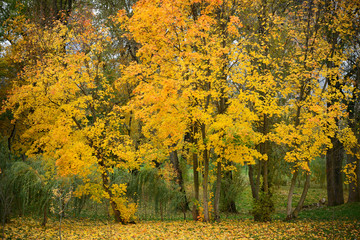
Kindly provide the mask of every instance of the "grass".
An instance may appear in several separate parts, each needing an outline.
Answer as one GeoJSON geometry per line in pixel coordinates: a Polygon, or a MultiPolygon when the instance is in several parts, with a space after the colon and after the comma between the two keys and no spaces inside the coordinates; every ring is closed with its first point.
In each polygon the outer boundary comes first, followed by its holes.
{"type": "MultiPolygon", "coordinates": [[[[300,212],[299,219],[321,220],[348,219],[355,219],[360,220],[360,205],[356,204],[346,204],[335,207],[329,207],[313,208],[309,210],[305,209],[300,212]]],[[[238,214],[228,213],[221,213],[221,219],[237,220],[252,219],[251,213],[253,201],[250,187],[248,185],[237,201],[237,206],[238,214]]],[[[286,205],[288,186],[279,186],[273,190],[273,199],[275,206],[275,213],[272,218],[275,220],[283,220],[286,216],[286,205]]],[[[96,204],[89,201],[82,213],[80,217],[95,220],[106,221],[112,218],[107,213],[108,206],[96,204]]],[[[160,211],[156,211],[153,203],[148,203],[145,205],[139,205],[137,215],[138,219],[145,221],[161,221],[160,211]]],[[[318,203],[320,199],[327,197],[326,189],[315,185],[309,189],[304,205],[310,205],[314,203],[318,203]]],[[[163,221],[171,221],[184,220],[183,213],[175,210],[171,203],[167,203],[163,214],[163,221]]],[[[293,207],[295,207],[302,193],[302,187],[296,186],[293,198],[293,207]]],[[[186,217],[187,221],[192,219],[192,212],[187,210],[186,217]]]]}
{"type": "Polygon", "coordinates": [[[315,220],[329,221],[336,220],[349,220],[360,221],[360,202],[358,203],[348,203],[343,205],[332,207],[326,207],[315,209],[302,211],[299,215],[299,219],[304,219],[304,220],[308,219],[315,220]]]}

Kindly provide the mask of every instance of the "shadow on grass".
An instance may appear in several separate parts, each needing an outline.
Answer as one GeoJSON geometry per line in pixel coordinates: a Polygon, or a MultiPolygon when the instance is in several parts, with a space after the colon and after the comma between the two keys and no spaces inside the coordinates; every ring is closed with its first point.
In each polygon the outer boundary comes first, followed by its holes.
{"type": "Polygon", "coordinates": [[[299,219],[323,220],[355,220],[360,221],[360,202],[358,203],[348,203],[338,206],[330,207],[326,207],[315,209],[301,211],[299,215],[299,219]]]}

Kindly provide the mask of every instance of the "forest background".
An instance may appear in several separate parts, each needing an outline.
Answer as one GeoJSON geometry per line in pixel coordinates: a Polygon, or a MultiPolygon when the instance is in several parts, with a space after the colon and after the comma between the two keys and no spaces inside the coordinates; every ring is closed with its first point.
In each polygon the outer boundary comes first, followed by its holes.
{"type": "Polygon", "coordinates": [[[251,216],[255,221],[266,222],[278,217],[288,220],[296,219],[304,207],[335,206],[360,201],[359,125],[360,39],[359,2],[347,0],[292,0],[193,0],[179,1],[157,0],[123,1],[101,0],[58,0],[24,1],[2,0],[0,37],[1,41],[0,69],[1,115],[0,209],[4,235],[5,224],[18,216],[37,215],[45,227],[50,217],[58,217],[61,226],[62,218],[95,215],[101,217],[112,216],[117,223],[134,223],[142,219],[192,219],[205,222],[219,221],[226,216],[251,216]],[[309,190],[317,193],[315,198],[307,199],[309,190]]]}

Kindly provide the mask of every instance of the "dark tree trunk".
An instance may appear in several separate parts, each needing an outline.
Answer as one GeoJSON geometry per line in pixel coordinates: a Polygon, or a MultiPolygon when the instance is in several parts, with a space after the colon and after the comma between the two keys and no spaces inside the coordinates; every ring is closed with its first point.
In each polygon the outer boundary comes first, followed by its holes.
{"type": "MultiPolygon", "coordinates": [[[[333,206],[340,205],[344,203],[343,189],[342,168],[342,163],[344,154],[344,150],[342,145],[340,141],[335,137],[331,137],[331,142],[333,147],[327,151],[326,156],[326,170],[327,184],[328,206],[333,206]]],[[[335,93],[335,91],[342,91],[342,84],[339,80],[337,75],[329,75],[326,80],[330,88],[331,93],[335,93]]],[[[336,49],[338,41],[338,33],[334,34],[329,31],[328,33],[327,40],[331,45],[331,53],[330,58],[332,57],[336,49]]],[[[337,67],[334,62],[330,59],[329,58],[326,64],[329,69],[337,67]]],[[[331,108],[338,100],[333,99],[327,103],[327,109],[331,108]]],[[[339,123],[339,119],[335,118],[336,124],[338,127],[339,123]]],[[[330,2],[326,2],[327,5],[330,2]]]]}
{"type": "Polygon", "coordinates": [[[12,140],[15,134],[16,126],[16,122],[15,122],[12,129],[10,136],[8,138],[8,143],[9,157],[9,161],[11,161],[11,156],[12,144],[12,140]]]}
{"type": "Polygon", "coordinates": [[[193,214],[193,218],[196,222],[199,218],[199,211],[198,207],[199,201],[199,173],[197,169],[198,169],[198,155],[195,153],[194,152],[192,156],[193,164],[193,168],[194,182],[194,186],[195,204],[194,203],[193,208],[192,212],[193,214]]]}
{"type": "Polygon", "coordinates": [[[184,214],[184,220],[186,220],[186,212],[189,208],[188,202],[184,185],[184,183],[182,175],[182,170],[181,170],[177,152],[176,150],[171,152],[170,153],[170,160],[176,173],[176,181],[179,185],[180,189],[180,192],[183,196],[183,198],[181,202],[181,208],[184,214]]]}
{"type": "Polygon", "coordinates": [[[221,171],[222,165],[221,167],[221,162],[220,159],[217,163],[217,174],[216,185],[214,201],[215,220],[215,221],[220,222],[220,211],[219,207],[220,201],[221,183],[222,178],[221,175],[221,171]]]}
{"type": "Polygon", "coordinates": [[[334,137],[330,139],[334,147],[327,151],[326,158],[326,166],[327,188],[328,202],[328,206],[335,206],[340,205],[344,203],[343,188],[342,167],[342,163],[344,154],[344,150],[342,144],[337,138],[334,137]]]}
{"type": "Polygon", "coordinates": [[[48,219],[48,203],[46,203],[43,210],[43,220],[41,225],[45,227],[47,223],[48,219]]]}
{"type": "MultiPolygon", "coordinates": [[[[208,188],[209,168],[209,150],[205,148],[203,151],[203,163],[204,167],[203,178],[203,211],[204,217],[203,221],[207,223],[210,219],[208,201],[208,188]]],[[[202,139],[205,140],[206,136],[206,127],[204,123],[203,125],[202,123],[201,128],[202,139]]]]}
{"type": "MultiPolygon", "coordinates": [[[[265,194],[269,194],[269,190],[268,171],[268,160],[264,161],[263,162],[263,167],[262,171],[263,181],[263,190],[265,194]]],[[[268,131],[269,119],[266,114],[264,114],[263,119],[263,127],[262,132],[264,135],[268,134],[268,131]]],[[[268,141],[266,141],[260,144],[260,153],[266,155],[264,154],[268,154],[268,141]]]]}
{"type": "Polygon", "coordinates": [[[249,173],[248,171],[250,185],[251,187],[252,197],[257,200],[258,198],[258,189],[260,189],[256,186],[256,182],[254,182],[254,170],[252,165],[247,166],[249,167],[249,173]]]}

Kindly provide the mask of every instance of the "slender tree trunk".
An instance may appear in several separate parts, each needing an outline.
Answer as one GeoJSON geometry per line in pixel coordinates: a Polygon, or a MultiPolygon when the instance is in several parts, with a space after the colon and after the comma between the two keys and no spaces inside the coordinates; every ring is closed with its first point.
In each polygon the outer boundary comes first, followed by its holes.
{"type": "Polygon", "coordinates": [[[220,222],[220,211],[219,207],[220,201],[221,183],[222,178],[221,175],[221,170],[222,166],[220,159],[219,160],[217,163],[217,170],[216,187],[214,201],[215,221],[220,222]]]}
{"type": "Polygon", "coordinates": [[[46,203],[44,207],[43,214],[43,220],[41,225],[45,227],[47,223],[48,217],[48,203],[46,203]]]}
{"type": "Polygon", "coordinates": [[[199,181],[198,162],[198,155],[195,153],[192,154],[193,164],[193,168],[194,182],[194,186],[195,204],[193,205],[193,209],[192,211],[194,220],[198,220],[199,214],[198,204],[199,204],[199,181]]]}
{"type": "Polygon", "coordinates": [[[8,145],[9,154],[8,156],[10,162],[12,159],[11,151],[12,149],[12,140],[15,134],[16,126],[16,121],[13,126],[13,128],[9,137],[8,138],[8,145]]]}
{"type": "Polygon", "coordinates": [[[173,166],[176,173],[176,181],[179,185],[180,189],[180,192],[183,196],[183,198],[180,204],[181,204],[181,207],[184,214],[184,220],[186,220],[186,212],[189,208],[189,206],[187,198],[182,175],[182,171],[180,167],[177,151],[175,150],[170,153],[170,160],[173,166]]]}
{"type": "Polygon", "coordinates": [[[208,197],[208,185],[209,167],[209,156],[208,151],[206,148],[203,153],[204,168],[203,187],[203,206],[204,222],[208,222],[210,219],[209,215],[209,211],[208,202],[209,204],[208,197]]]}
{"type": "Polygon", "coordinates": [[[109,199],[110,205],[112,209],[114,214],[114,218],[115,222],[119,222],[123,223],[122,219],[121,218],[121,214],[119,210],[118,209],[117,203],[114,201],[114,197],[112,192],[109,187],[109,183],[108,174],[105,172],[104,172],[101,174],[103,183],[103,187],[105,191],[109,196],[109,199]]]}
{"type": "MultiPolygon", "coordinates": [[[[268,172],[268,160],[264,160],[266,161],[263,161],[263,170],[262,174],[263,178],[263,191],[267,194],[269,193],[269,189],[268,172]]],[[[263,120],[263,127],[262,132],[264,135],[268,134],[268,124],[269,120],[267,115],[265,114],[264,113],[263,120]]],[[[262,143],[261,142],[260,149],[261,154],[268,154],[268,150],[267,148],[268,142],[266,141],[262,143]]],[[[265,3],[266,5],[266,1],[264,1],[265,3]]]]}
{"type": "Polygon", "coordinates": [[[260,183],[261,175],[262,165],[262,161],[258,161],[258,169],[257,173],[256,186],[255,184],[256,188],[256,192],[258,193],[259,196],[260,188],[260,183]]]}
{"type": "Polygon", "coordinates": [[[252,165],[248,165],[249,169],[248,176],[249,174],[249,180],[251,188],[252,196],[254,199],[258,200],[258,191],[257,191],[258,189],[255,182],[254,181],[254,175],[253,171],[254,173],[253,167],[252,165]]]}
{"type": "Polygon", "coordinates": [[[292,219],[292,215],[291,217],[292,211],[292,203],[293,195],[296,183],[296,181],[298,173],[298,169],[296,169],[292,177],[291,182],[291,183],[288,195],[287,204],[287,208],[286,212],[287,216],[286,219],[288,220],[292,219]]]}
{"type": "Polygon", "coordinates": [[[310,186],[310,179],[311,175],[309,171],[306,176],[306,180],[305,182],[303,191],[298,203],[298,204],[292,214],[291,213],[292,218],[297,218],[299,213],[301,210],[303,206],[304,202],[306,198],[307,193],[310,186]]]}
{"type": "Polygon", "coordinates": [[[159,204],[160,205],[159,208],[160,206],[160,211],[161,221],[165,220],[163,218],[163,204],[161,200],[159,204]]]}
{"type": "Polygon", "coordinates": [[[59,239],[61,240],[62,238],[62,234],[61,230],[62,230],[61,228],[62,224],[63,210],[64,212],[63,205],[63,204],[61,200],[62,196],[62,194],[59,198],[59,206],[60,210],[59,215],[59,239]]]}

